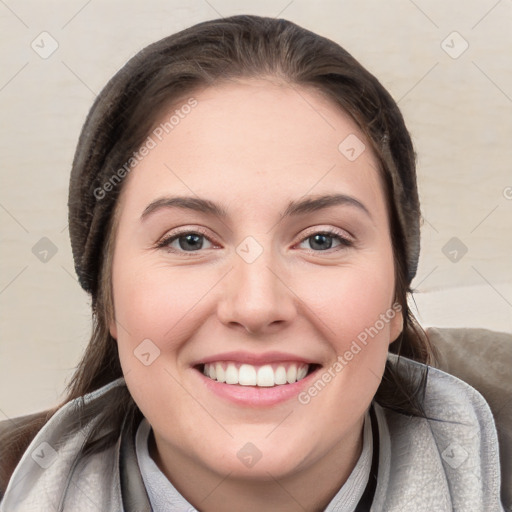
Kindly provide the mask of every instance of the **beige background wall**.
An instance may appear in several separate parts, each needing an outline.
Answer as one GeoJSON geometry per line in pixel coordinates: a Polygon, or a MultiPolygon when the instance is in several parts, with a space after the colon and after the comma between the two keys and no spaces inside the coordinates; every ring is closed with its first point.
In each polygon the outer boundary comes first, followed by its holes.
{"type": "Polygon", "coordinates": [[[240,13],[283,17],[339,42],[376,75],[399,103],[418,151],[418,172],[423,215],[422,250],[418,275],[413,283],[419,318],[425,326],[472,326],[512,332],[512,2],[508,0],[415,0],[346,0],[305,0],[239,1],[232,0],[68,1],[5,0],[0,3],[0,110],[2,117],[0,144],[0,227],[1,245],[0,290],[0,419],[36,411],[56,403],[87,341],[90,327],[89,299],[76,282],[68,236],[66,202],[70,166],[81,126],[95,96],[114,72],[146,44],[203,20],[240,13]]]}

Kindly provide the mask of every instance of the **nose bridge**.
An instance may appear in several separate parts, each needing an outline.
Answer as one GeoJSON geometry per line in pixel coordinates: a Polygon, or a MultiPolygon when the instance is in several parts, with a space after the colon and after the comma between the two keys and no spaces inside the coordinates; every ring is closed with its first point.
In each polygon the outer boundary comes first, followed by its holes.
{"type": "Polygon", "coordinates": [[[248,236],[236,247],[235,272],[237,281],[236,286],[240,294],[250,294],[245,298],[250,301],[253,296],[256,298],[260,295],[268,300],[277,292],[276,273],[274,269],[278,267],[277,256],[273,250],[271,242],[271,236],[259,236],[257,240],[254,236],[248,236]]]}
{"type": "Polygon", "coordinates": [[[265,237],[261,236],[258,241],[255,237],[247,237],[237,246],[233,261],[233,270],[230,274],[228,290],[222,301],[221,315],[224,322],[241,324],[248,330],[252,332],[260,331],[268,325],[290,319],[293,312],[293,305],[286,287],[281,280],[279,273],[280,263],[278,254],[273,250],[270,236],[265,237]]]}

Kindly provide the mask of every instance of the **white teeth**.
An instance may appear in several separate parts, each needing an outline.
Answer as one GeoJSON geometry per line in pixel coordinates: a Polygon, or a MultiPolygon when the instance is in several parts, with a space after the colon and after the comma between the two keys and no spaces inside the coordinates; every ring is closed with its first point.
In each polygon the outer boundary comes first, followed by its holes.
{"type": "Polygon", "coordinates": [[[274,372],[270,365],[264,365],[258,369],[257,376],[257,385],[263,387],[271,387],[275,385],[275,381],[274,372]]]}
{"type": "Polygon", "coordinates": [[[300,367],[297,372],[297,380],[301,380],[307,375],[307,371],[308,371],[306,367],[300,367]]]}
{"type": "Polygon", "coordinates": [[[287,382],[287,375],[286,370],[284,366],[278,366],[278,367],[275,372],[274,376],[275,384],[280,385],[286,384],[287,382]]]}
{"type": "Polygon", "coordinates": [[[216,363],[215,365],[216,373],[216,379],[217,381],[222,383],[226,381],[225,371],[220,363],[216,363]]]}
{"type": "Polygon", "coordinates": [[[297,367],[293,365],[292,365],[288,368],[287,375],[287,381],[288,383],[292,383],[296,382],[297,378],[297,367]]]}
{"type": "Polygon", "coordinates": [[[205,363],[203,371],[204,375],[219,382],[229,384],[247,386],[269,387],[294,383],[305,378],[308,372],[309,365],[301,363],[267,364],[260,366],[230,362],[217,362],[213,363],[205,363]]]}
{"type": "Polygon", "coordinates": [[[226,372],[226,383],[229,384],[238,384],[239,382],[239,373],[237,369],[234,364],[230,363],[227,367],[226,372]]]}
{"type": "Polygon", "coordinates": [[[257,377],[256,370],[253,366],[246,364],[242,364],[239,369],[238,383],[241,385],[250,385],[254,386],[257,382],[257,377]]]}

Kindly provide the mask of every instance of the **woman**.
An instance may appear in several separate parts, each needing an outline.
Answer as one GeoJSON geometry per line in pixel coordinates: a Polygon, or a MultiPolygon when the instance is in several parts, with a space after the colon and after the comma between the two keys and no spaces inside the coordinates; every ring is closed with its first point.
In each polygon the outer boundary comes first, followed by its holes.
{"type": "Polygon", "coordinates": [[[82,287],[91,294],[95,324],[90,343],[71,382],[66,400],[55,409],[20,420],[2,434],[10,441],[2,458],[2,510],[113,510],[294,511],[502,510],[496,431],[488,404],[471,386],[427,365],[436,358],[431,345],[407,308],[407,295],[418,264],[420,214],[412,143],[397,105],[376,79],[338,45],[287,21],[245,15],[201,23],[143,49],[112,78],[95,102],[83,128],[72,168],[69,201],[70,234],[76,270],[82,287]]]}

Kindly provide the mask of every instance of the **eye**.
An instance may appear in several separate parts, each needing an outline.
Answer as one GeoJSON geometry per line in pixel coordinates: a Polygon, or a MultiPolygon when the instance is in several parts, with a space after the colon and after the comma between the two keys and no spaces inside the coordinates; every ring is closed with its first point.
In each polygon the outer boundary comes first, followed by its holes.
{"type": "Polygon", "coordinates": [[[353,241],[334,230],[324,230],[312,233],[302,240],[302,243],[309,241],[312,248],[313,252],[326,251],[333,248],[333,238],[339,241],[338,245],[333,249],[338,250],[341,248],[353,246],[353,241]]]}
{"type": "Polygon", "coordinates": [[[161,240],[157,245],[158,248],[163,248],[167,249],[171,252],[196,252],[202,249],[212,247],[204,247],[204,240],[213,245],[211,241],[204,233],[197,231],[183,231],[181,232],[170,235],[161,240]]]}
{"type": "MultiPolygon", "coordinates": [[[[155,246],[158,248],[164,248],[170,252],[181,253],[188,253],[199,252],[203,249],[213,248],[214,244],[207,235],[200,230],[195,231],[183,231],[166,236],[155,246]],[[204,247],[204,241],[206,240],[210,247],[204,247]]],[[[334,230],[329,229],[320,231],[313,232],[306,237],[302,239],[301,244],[309,241],[311,248],[311,252],[325,252],[331,250],[339,250],[343,248],[352,247],[355,243],[345,236],[334,230]],[[338,241],[338,244],[333,246],[333,240],[338,241]]]]}

